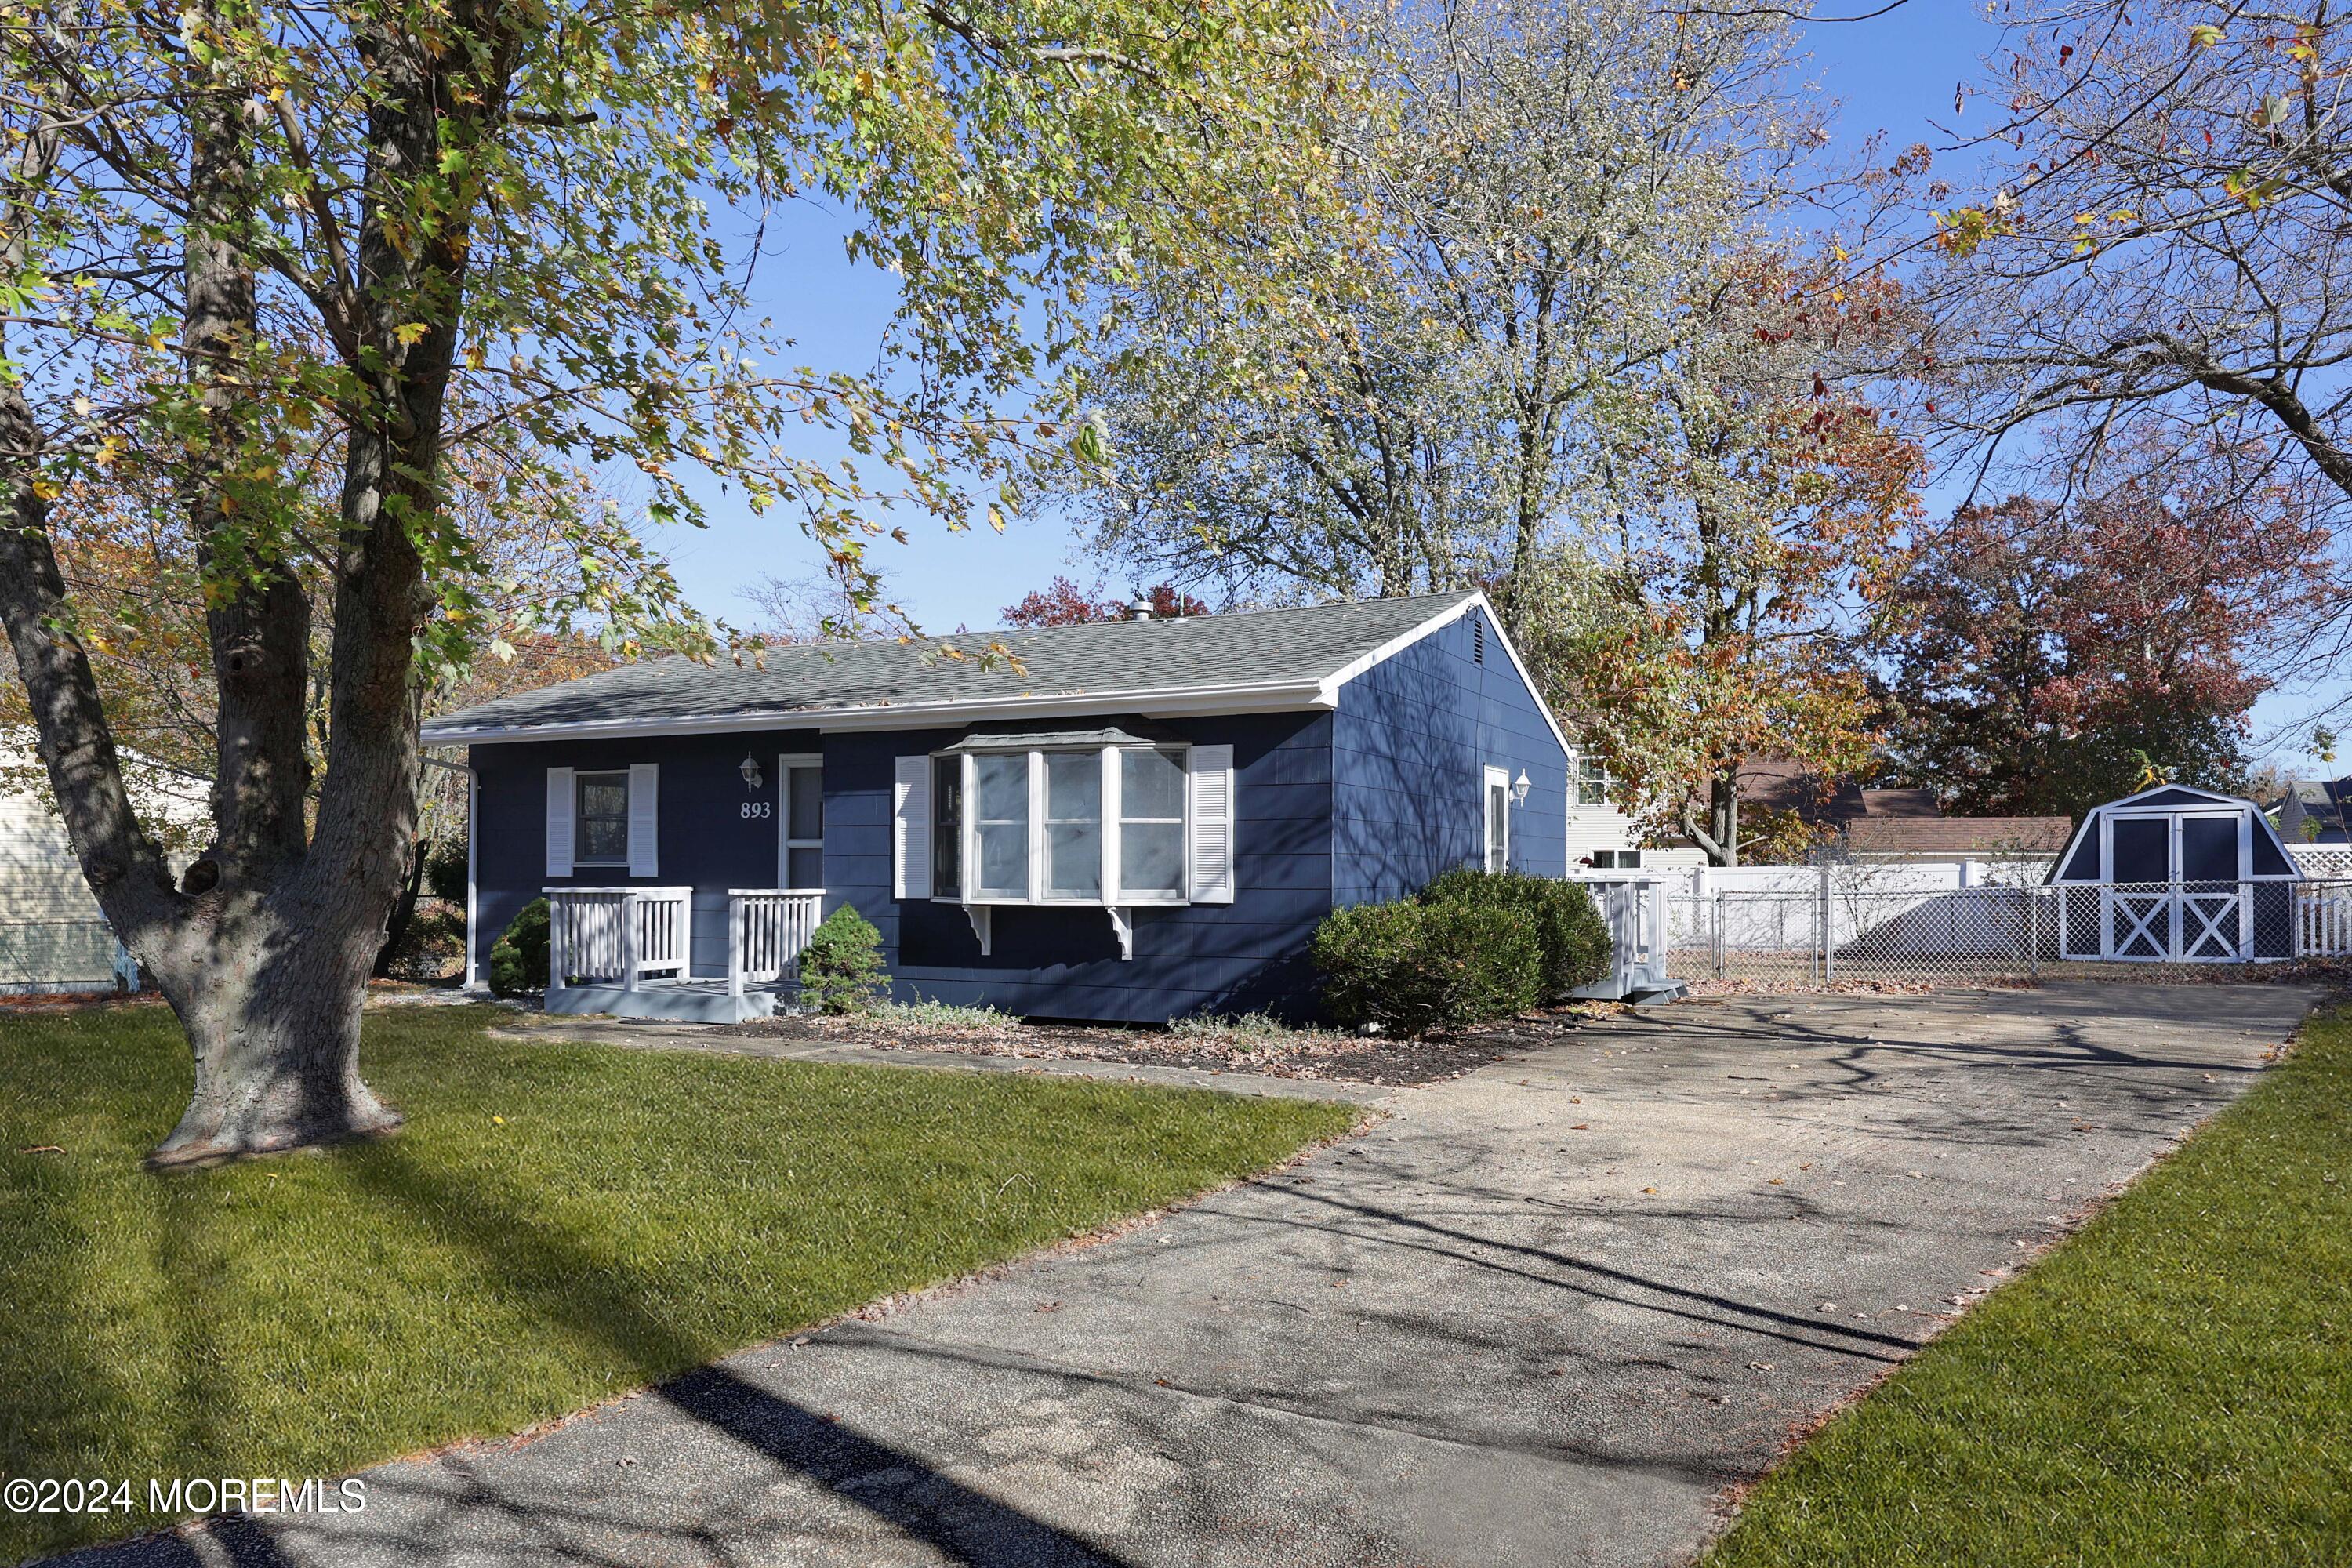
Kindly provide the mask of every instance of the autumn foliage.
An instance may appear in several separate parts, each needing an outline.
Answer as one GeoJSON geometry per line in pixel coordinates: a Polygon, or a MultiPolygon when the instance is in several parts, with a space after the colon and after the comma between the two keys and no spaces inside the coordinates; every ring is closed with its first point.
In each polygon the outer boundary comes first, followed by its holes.
{"type": "MultiPolygon", "coordinates": [[[[1008,626],[1033,628],[1088,624],[1124,618],[1135,595],[1111,595],[1102,579],[1084,589],[1066,575],[1056,575],[1045,589],[1034,591],[1001,612],[1008,626]]],[[[1162,582],[1145,592],[1154,617],[1164,618],[1206,616],[1212,613],[1205,602],[1178,590],[1171,582],[1162,582]]]]}
{"type": "Polygon", "coordinates": [[[2137,484],[2075,507],[2019,496],[1991,506],[1967,506],[1926,531],[1893,598],[1906,626],[1892,646],[1895,763],[1904,781],[1938,789],[1950,809],[1986,814],[2075,813],[2160,778],[2208,787],[2242,788],[2247,711],[2269,686],[2263,656],[2295,636],[2320,602],[2327,566],[2326,531],[2285,506],[2259,510],[2190,478],[2168,493],[2137,484]]]}

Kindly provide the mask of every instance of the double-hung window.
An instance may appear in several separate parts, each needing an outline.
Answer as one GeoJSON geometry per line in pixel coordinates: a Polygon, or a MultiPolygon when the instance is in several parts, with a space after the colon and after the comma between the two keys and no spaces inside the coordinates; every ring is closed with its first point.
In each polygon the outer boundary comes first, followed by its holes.
{"type": "Polygon", "coordinates": [[[1575,792],[1576,804],[1580,806],[1608,806],[1612,798],[1612,781],[1605,768],[1600,761],[1589,755],[1582,755],[1578,759],[1575,792]]]}
{"type": "Polygon", "coordinates": [[[573,864],[583,867],[629,865],[629,773],[625,771],[580,772],[573,775],[576,794],[573,864]]]}
{"type": "Polygon", "coordinates": [[[1163,901],[1181,900],[1184,890],[1185,765],[1181,754],[1168,750],[1134,748],[1119,751],[1119,889],[1129,901],[1163,901]]]}
{"type": "Polygon", "coordinates": [[[631,879],[658,875],[658,764],[646,763],[621,768],[583,769],[562,766],[546,768],[545,867],[550,878],[572,878],[583,872],[619,868],[631,879]]]}

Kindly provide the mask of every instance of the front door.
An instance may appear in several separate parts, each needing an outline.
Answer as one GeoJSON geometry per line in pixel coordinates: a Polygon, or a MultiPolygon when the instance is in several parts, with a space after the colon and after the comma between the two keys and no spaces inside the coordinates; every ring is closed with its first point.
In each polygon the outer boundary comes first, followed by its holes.
{"type": "Polygon", "coordinates": [[[2113,815],[2105,822],[2106,885],[2102,890],[2102,958],[2129,962],[2229,962],[2244,957],[2248,933],[2244,876],[2245,846],[2238,813],[2113,815]]]}

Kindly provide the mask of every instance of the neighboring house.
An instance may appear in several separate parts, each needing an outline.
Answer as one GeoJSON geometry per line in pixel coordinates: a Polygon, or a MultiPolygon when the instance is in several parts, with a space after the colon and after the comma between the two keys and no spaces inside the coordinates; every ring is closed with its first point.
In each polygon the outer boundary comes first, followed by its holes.
{"type": "Polygon", "coordinates": [[[1979,861],[2006,858],[2046,859],[2056,855],[2066,842],[2074,826],[2072,817],[2063,816],[1959,817],[1895,816],[1860,816],[1844,820],[1840,828],[1840,843],[1847,858],[1855,861],[1979,861]]]}
{"type": "Polygon", "coordinates": [[[1318,922],[1335,907],[1406,897],[1440,871],[1463,862],[1563,875],[1569,748],[1481,594],[1457,594],[1194,618],[1150,619],[998,633],[1015,662],[943,658],[936,646],[887,641],[776,647],[757,668],[659,659],[496,700],[428,723],[427,744],[468,747],[474,783],[470,978],[485,972],[489,945],[526,903],[548,891],[556,911],[558,969],[550,1008],[720,1019],[769,1012],[813,921],[846,904],[877,926],[897,996],[995,1005],[1019,1015],[1146,1022],[1204,1011],[1312,1014],[1316,994],[1306,947],[1318,922]]]}
{"type": "Polygon", "coordinates": [[[1615,782],[1599,759],[1572,748],[1570,755],[1571,785],[1567,828],[1570,866],[1598,870],[1652,869],[1705,864],[1706,855],[1693,845],[1643,846],[1635,820],[1617,805],[1615,782]]]}
{"type": "MultiPolygon", "coordinates": [[[[1835,827],[1863,817],[1937,817],[1941,812],[1932,791],[1922,789],[1864,789],[1852,784],[1825,787],[1820,779],[1787,759],[1759,757],[1743,763],[1738,777],[1741,808],[1751,827],[1759,812],[1792,813],[1806,822],[1835,827]]],[[[1685,869],[1708,865],[1707,856],[1695,842],[1679,838],[1665,846],[1643,846],[1633,820],[1614,804],[1614,782],[1597,760],[1577,756],[1569,826],[1570,861],[1594,869],[1685,869]]],[[[1704,806],[1693,807],[1703,819],[1704,806]]]]}
{"type": "Polygon", "coordinates": [[[2291,847],[2306,844],[2342,846],[2352,844],[2352,834],[2347,834],[2347,813],[2352,811],[2352,777],[2331,780],[2290,780],[2270,812],[2285,843],[2291,847]]]}
{"type": "MultiPolygon", "coordinates": [[[[136,968],[119,944],[88,886],[60,818],[34,790],[0,782],[0,993],[70,993],[136,988],[136,968]]],[[[0,773],[21,775],[38,764],[24,731],[10,735],[0,773]]],[[[203,810],[200,804],[146,792],[139,803],[142,812],[160,812],[179,821],[203,810]]]]}

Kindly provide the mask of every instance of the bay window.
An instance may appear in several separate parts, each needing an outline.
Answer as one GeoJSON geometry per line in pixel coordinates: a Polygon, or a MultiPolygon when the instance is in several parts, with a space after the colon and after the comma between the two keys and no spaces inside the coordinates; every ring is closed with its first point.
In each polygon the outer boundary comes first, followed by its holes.
{"type": "Polygon", "coordinates": [[[994,904],[1085,905],[1118,910],[1138,904],[1233,901],[1233,756],[1230,745],[1193,745],[1109,727],[1021,735],[990,731],[927,757],[902,757],[898,763],[898,896],[959,902],[979,912],[994,904]]]}

